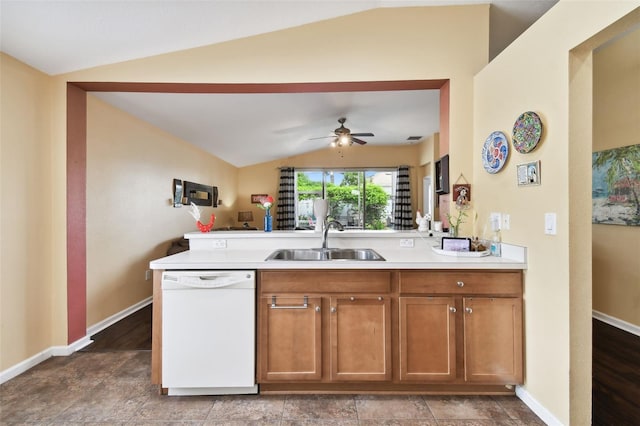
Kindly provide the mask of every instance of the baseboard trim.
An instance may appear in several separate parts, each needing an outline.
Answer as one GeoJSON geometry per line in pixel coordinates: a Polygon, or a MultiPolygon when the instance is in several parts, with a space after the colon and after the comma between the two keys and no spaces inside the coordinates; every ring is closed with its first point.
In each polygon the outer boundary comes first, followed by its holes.
{"type": "Polygon", "coordinates": [[[543,421],[549,426],[563,426],[563,423],[559,420],[548,410],[541,404],[528,392],[523,388],[519,386],[516,386],[516,396],[520,399],[543,421]]]}
{"type": "Polygon", "coordinates": [[[87,336],[91,336],[105,329],[126,317],[151,304],[152,302],[152,296],[147,298],[99,322],[87,328],[87,336]]]}
{"type": "Polygon", "coordinates": [[[152,303],[152,297],[148,297],[142,301],[135,304],[88,328],[86,336],[66,346],[52,346],[33,356],[1,372],[0,373],[0,385],[34,367],[44,361],[54,356],[68,356],[92,343],[90,336],[103,330],[131,314],[147,306],[152,303]]]}
{"type": "Polygon", "coordinates": [[[628,332],[633,334],[640,337],[640,327],[625,321],[617,318],[598,311],[596,310],[592,310],[592,317],[608,324],[612,326],[628,332]]]}

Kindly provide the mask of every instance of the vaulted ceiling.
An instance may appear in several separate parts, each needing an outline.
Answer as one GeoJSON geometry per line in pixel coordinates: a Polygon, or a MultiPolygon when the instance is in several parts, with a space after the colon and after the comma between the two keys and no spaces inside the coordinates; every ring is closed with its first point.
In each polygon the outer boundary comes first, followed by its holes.
{"type": "MultiPolygon", "coordinates": [[[[558,0],[517,0],[495,1],[470,0],[296,1],[273,1],[269,0],[235,1],[214,0],[204,1],[37,1],[3,0],[0,4],[0,40],[2,51],[45,73],[53,75],[134,59],[237,39],[382,7],[461,5],[490,2],[490,58],[495,56],[553,5],[558,0]]],[[[338,118],[347,116],[346,126],[353,132],[371,132],[376,136],[360,138],[373,145],[407,144],[410,136],[426,137],[438,131],[438,90],[378,92],[275,93],[210,95],[143,93],[99,93],[100,98],[178,137],[205,149],[222,159],[239,167],[320,149],[333,139],[313,139],[331,135],[339,125],[338,118]],[[278,147],[265,153],[264,146],[278,147]],[[225,111],[213,116],[206,111],[225,111]]]]}

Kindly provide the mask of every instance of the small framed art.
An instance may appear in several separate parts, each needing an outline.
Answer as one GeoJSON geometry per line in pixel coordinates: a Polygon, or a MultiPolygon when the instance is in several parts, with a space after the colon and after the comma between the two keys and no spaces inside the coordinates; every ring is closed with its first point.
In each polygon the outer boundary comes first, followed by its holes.
{"type": "Polygon", "coordinates": [[[471,247],[471,242],[470,238],[446,237],[442,237],[441,246],[442,250],[449,251],[461,251],[466,252],[470,251],[471,247]]]}
{"type": "Polygon", "coordinates": [[[517,165],[517,178],[518,186],[540,185],[541,178],[540,171],[540,160],[532,162],[517,165]]]}
{"type": "Polygon", "coordinates": [[[263,198],[267,197],[269,195],[267,194],[251,194],[251,203],[255,204],[257,203],[261,203],[263,198]]]}

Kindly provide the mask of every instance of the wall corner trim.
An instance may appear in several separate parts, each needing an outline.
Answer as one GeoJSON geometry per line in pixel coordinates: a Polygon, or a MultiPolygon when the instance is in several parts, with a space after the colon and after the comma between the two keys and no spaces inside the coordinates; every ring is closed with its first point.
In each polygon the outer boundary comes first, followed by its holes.
{"type": "Polygon", "coordinates": [[[545,407],[536,400],[530,393],[520,386],[516,386],[516,396],[520,399],[542,420],[549,426],[563,426],[563,423],[559,420],[545,407]]]}
{"type": "Polygon", "coordinates": [[[633,324],[617,318],[598,311],[596,310],[592,310],[592,317],[596,319],[606,323],[612,326],[628,332],[633,334],[640,337],[640,326],[635,325],[633,324]]]}

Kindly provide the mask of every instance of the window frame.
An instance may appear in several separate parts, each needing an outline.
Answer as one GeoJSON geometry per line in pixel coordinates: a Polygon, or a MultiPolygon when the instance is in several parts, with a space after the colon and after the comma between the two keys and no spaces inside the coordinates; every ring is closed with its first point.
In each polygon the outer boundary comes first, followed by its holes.
{"type": "MultiPolygon", "coordinates": [[[[367,179],[367,172],[380,173],[391,173],[390,191],[386,194],[390,203],[390,210],[387,216],[388,222],[383,229],[393,229],[393,208],[395,201],[395,196],[398,168],[394,167],[307,167],[305,168],[296,168],[294,176],[295,216],[295,225],[296,229],[308,229],[301,226],[300,219],[300,194],[316,195],[315,198],[327,198],[327,186],[328,182],[327,177],[330,172],[338,172],[343,173],[355,172],[362,173],[362,189],[363,193],[360,198],[362,201],[362,207],[358,212],[359,220],[361,220],[362,226],[358,227],[349,226],[348,229],[363,231],[374,230],[367,228],[366,213],[367,204],[366,200],[367,188],[368,184],[367,179]],[[298,173],[321,173],[321,191],[308,191],[300,192],[298,188],[298,173]]],[[[377,185],[383,188],[385,186],[377,185]]]]}

